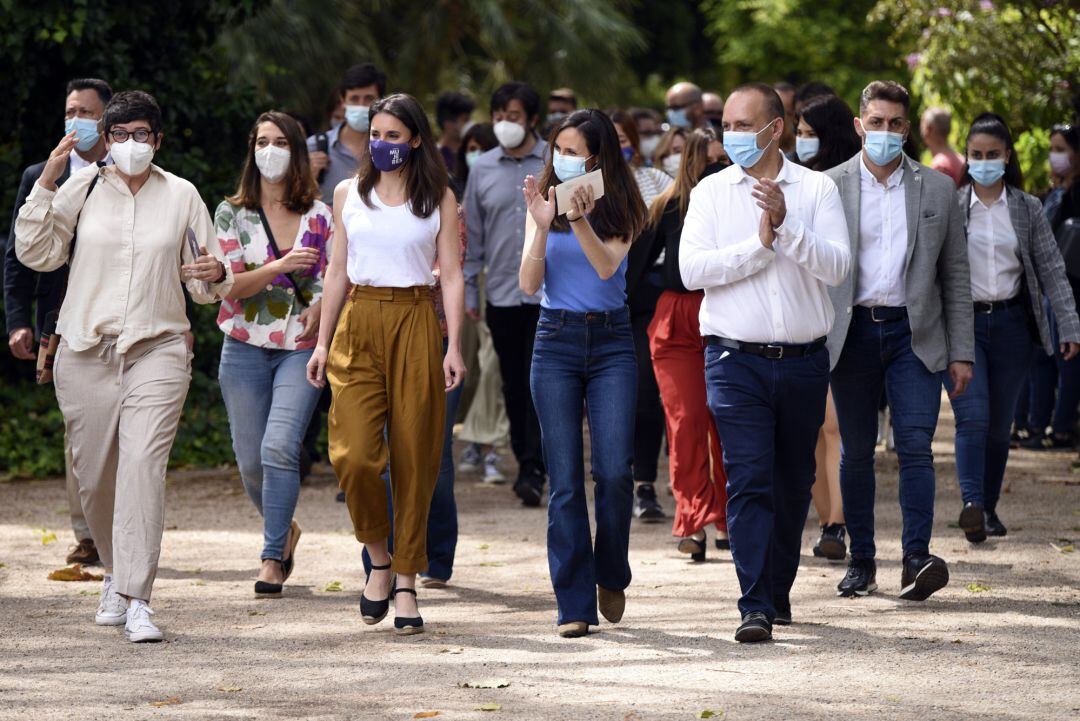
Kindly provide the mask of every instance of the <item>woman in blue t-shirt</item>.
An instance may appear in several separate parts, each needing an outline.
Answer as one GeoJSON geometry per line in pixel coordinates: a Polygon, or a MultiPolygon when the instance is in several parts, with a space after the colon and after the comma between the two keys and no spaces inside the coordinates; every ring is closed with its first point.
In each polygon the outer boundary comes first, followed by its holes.
{"type": "Polygon", "coordinates": [[[565,637],[584,636],[590,625],[598,625],[597,605],[608,622],[619,622],[625,605],[624,590],[631,580],[628,553],[633,491],[632,464],[636,377],[634,346],[625,293],[625,273],[631,240],[639,234],[646,210],[632,175],[624,162],[614,125],[606,115],[596,110],[580,110],[567,117],[554,132],[553,153],[540,180],[527,176],[524,191],[528,209],[519,285],[528,294],[543,293],[532,362],[531,389],[542,431],[544,456],[549,475],[548,536],[549,567],[558,605],[558,633],[565,637]],[[573,193],[569,208],[556,208],[555,185],[599,169],[604,181],[604,196],[596,200],[590,187],[580,187],[573,193]],[[592,472],[595,483],[596,541],[591,538],[585,487],[582,418],[587,409],[590,432],[592,472]]]}

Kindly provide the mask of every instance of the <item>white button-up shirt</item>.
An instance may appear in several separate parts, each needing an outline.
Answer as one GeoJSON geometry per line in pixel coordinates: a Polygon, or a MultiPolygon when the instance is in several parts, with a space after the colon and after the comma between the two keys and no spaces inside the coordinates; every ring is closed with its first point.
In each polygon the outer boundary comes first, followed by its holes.
{"type": "Polygon", "coordinates": [[[906,305],[906,287],[905,276],[908,235],[906,211],[906,192],[902,182],[904,167],[903,161],[882,186],[860,158],[861,188],[860,203],[858,275],[855,287],[854,304],[868,307],[879,306],[898,307],[906,305]]]}
{"type": "Polygon", "coordinates": [[[1019,251],[1019,244],[1010,216],[1004,186],[1000,197],[987,206],[983,204],[972,188],[969,211],[968,232],[968,254],[970,266],[973,302],[991,302],[1011,299],[1019,294],[1023,269],[1019,251]]]}
{"type": "Polygon", "coordinates": [[[828,334],[835,315],[825,287],[839,284],[850,271],[851,258],[845,217],[836,184],[824,175],[785,160],[777,179],[785,196],[787,214],[783,226],[778,229],[772,250],[763,246],[757,233],[762,212],[750,192],[756,181],[737,164],[703,179],[691,194],[680,242],[679,265],[686,288],[706,290],[700,313],[701,332],[744,342],[805,344],[828,334]]]}

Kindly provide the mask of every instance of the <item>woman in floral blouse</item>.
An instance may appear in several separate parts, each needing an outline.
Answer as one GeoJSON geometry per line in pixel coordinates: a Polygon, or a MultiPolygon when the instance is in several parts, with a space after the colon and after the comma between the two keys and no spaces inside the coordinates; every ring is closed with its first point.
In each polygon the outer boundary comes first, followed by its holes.
{"type": "Polygon", "coordinates": [[[259,596],[278,597],[294,566],[294,552],[302,530],[293,518],[299,492],[301,442],[321,392],[306,382],[306,365],[317,340],[323,282],[332,236],[332,210],[317,198],[319,192],[310,170],[305,140],[300,125],[288,115],[274,111],[261,114],[250,134],[248,151],[237,193],[220,204],[214,217],[219,241],[236,278],[230,295],[222,302],[217,323],[225,335],[218,375],[230,422],[233,446],[244,487],[264,519],[263,560],[254,592],[259,596]]]}

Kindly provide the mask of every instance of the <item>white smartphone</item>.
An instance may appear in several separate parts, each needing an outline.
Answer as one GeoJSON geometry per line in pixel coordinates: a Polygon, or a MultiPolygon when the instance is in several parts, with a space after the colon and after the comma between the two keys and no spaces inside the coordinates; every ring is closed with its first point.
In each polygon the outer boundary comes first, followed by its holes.
{"type": "Polygon", "coordinates": [[[604,194],[604,183],[601,169],[597,169],[575,178],[556,185],[556,196],[557,210],[559,214],[566,214],[572,207],[571,197],[576,189],[583,186],[589,186],[593,189],[594,199],[599,200],[604,194]]]}

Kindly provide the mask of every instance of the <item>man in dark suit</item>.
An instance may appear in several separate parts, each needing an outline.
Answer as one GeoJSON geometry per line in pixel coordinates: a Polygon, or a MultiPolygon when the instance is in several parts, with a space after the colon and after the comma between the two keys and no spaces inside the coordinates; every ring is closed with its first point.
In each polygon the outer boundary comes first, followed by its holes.
{"type": "MultiPolygon", "coordinates": [[[[66,287],[68,270],[66,266],[48,273],[38,273],[21,264],[15,254],[15,219],[28,194],[40,176],[45,165],[44,161],[29,166],[23,173],[14,208],[4,259],[4,303],[9,348],[15,358],[32,362],[36,356],[36,336],[40,334],[48,314],[60,307],[66,287]]],[[[76,79],[68,83],[65,107],[65,134],[74,133],[79,140],[57,185],[62,184],[73,173],[91,164],[106,161],[105,139],[98,125],[113,91],[105,81],[97,79],[76,79]]],[[[77,544],[67,558],[68,563],[97,564],[98,555],[82,511],[77,485],[72,474],[70,452],[65,442],[66,471],[70,513],[77,544]]]]}
{"type": "Polygon", "coordinates": [[[975,355],[973,310],[964,222],[951,179],[907,157],[901,149],[910,132],[908,91],[895,82],[874,81],[862,93],[856,128],[865,145],[853,159],[827,172],[839,189],[847,219],[852,253],[852,270],[845,282],[829,290],[837,317],[827,340],[833,365],[831,384],[842,440],[841,487],[851,553],[848,573],[838,586],[839,596],[864,596],[876,590],[874,526],[876,419],[882,390],[886,393],[891,410],[899,465],[899,494],[903,518],[901,599],[922,601],[949,583],[947,562],[929,553],[935,498],[935,475],[931,447],[940,409],[941,372],[948,371],[955,397],[963,393],[971,377],[975,355]]]}

